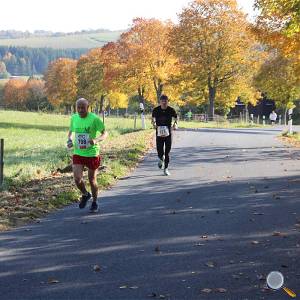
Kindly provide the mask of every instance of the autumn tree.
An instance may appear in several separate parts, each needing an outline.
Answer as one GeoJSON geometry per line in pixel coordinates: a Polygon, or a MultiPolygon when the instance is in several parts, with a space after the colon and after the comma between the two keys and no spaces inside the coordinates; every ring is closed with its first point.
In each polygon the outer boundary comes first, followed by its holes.
{"type": "Polygon", "coordinates": [[[27,109],[31,110],[35,110],[39,111],[41,109],[49,109],[49,104],[48,100],[46,96],[45,85],[45,81],[41,79],[33,78],[29,78],[27,81],[25,88],[26,92],[26,100],[25,104],[27,109]]]}
{"type": "Polygon", "coordinates": [[[26,94],[26,88],[25,90],[26,85],[26,81],[21,79],[11,79],[5,84],[4,89],[4,94],[3,98],[5,106],[9,108],[20,110],[25,108],[26,94]]]}
{"type": "MultiPolygon", "coordinates": [[[[221,94],[233,95],[230,91],[234,85],[241,83],[240,88],[247,88],[248,94],[251,90],[251,86],[245,84],[243,76],[251,78],[250,73],[256,69],[259,53],[253,37],[249,30],[248,23],[244,14],[237,8],[237,4],[235,0],[195,0],[187,7],[183,9],[179,16],[179,24],[175,26],[170,36],[170,44],[173,45],[173,51],[178,57],[184,66],[184,70],[185,80],[188,80],[192,89],[198,93],[199,100],[208,97],[209,103],[209,117],[214,118],[215,102],[221,94]]],[[[224,99],[225,104],[229,99],[224,99]]]]}
{"type": "MultiPolygon", "coordinates": [[[[138,18],[133,20],[133,24],[130,30],[122,34],[119,43],[119,56],[123,65],[123,75],[125,87],[133,92],[136,91],[139,96],[139,100],[144,103],[146,98],[155,98],[154,103],[156,103],[167,86],[171,85],[171,78],[179,71],[178,62],[174,55],[169,52],[168,45],[169,40],[168,36],[173,24],[166,22],[165,23],[155,19],[148,19],[138,18]]],[[[170,93],[173,90],[169,89],[170,93]]]]}
{"type": "Polygon", "coordinates": [[[300,0],[256,0],[255,5],[260,11],[260,19],[268,20],[268,24],[276,24],[277,29],[281,29],[285,34],[290,36],[297,35],[299,39],[300,29],[300,0]]]}
{"type": "Polygon", "coordinates": [[[255,83],[258,89],[259,89],[265,93],[267,93],[267,96],[276,101],[277,105],[282,108],[285,112],[285,119],[286,117],[286,111],[293,105],[293,101],[300,98],[300,78],[295,71],[294,64],[294,60],[281,56],[276,56],[266,61],[262,66],[260,71],[255,78],[255,83]]]}
{"type": "Polygon", "coordinates": [[[108,97],[110,107],[113,109],[126,108],[128,107],[128,103],[129,99],[127,95],[123,93],[119,92],[112,92],[110,93],[109,93],[107,97],[108,97]]]}
{"type": "Polygon", "coordinates": [[[49,64],[46,74],[45,78],[46,84],[46,91],[49,102],[55,107],[65,107],[66,111],[70,111],[75,102],[77,94],[77,75],[76,71],[77,61],[72,59],[61,58],[49,64]]]}
{"type": "Polygon", "coordinates": [[[78,61],[77,66],[77,79],[78,77],[77,85],[77,89],[78,97],[83,97],[89,100],[92,107],[95,106],[98,111],[99,106],[99,102],[101,97],[104,93],[103,82],[103,70],[102,51],[99,47],[98,49],[94,49],[90,51],[87,55],[83,55],[78,61]]]}
{"type": "Polygon", "coordinates": [[[256,0],[255,5],[260,11],[254,30],[261,41],[272,51],[276,51],[278,55],[284,56],[288,58],[292,58],[294,65],[300,75],[300,0],[256,0]]]}

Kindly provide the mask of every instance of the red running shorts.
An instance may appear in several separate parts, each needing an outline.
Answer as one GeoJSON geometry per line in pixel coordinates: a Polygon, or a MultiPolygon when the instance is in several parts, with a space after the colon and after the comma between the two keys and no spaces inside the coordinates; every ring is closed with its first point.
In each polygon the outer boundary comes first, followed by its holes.
{"type": "Polygon", "coordinates": [[[74,153],[73,158],[73,164],[76,164],[85,166],[89,169],[94,170],[98,169],[101,163],[101,158],[100,156],[94,157],[87,157],[76,155],[74,153]]]}

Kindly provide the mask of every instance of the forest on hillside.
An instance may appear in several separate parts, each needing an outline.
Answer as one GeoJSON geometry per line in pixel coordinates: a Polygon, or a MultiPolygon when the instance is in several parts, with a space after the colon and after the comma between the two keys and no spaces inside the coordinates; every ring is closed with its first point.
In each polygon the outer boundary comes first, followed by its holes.
{"type": "Polygon", "coordinates": [[[43,74],[48,67],[49,63],[59,58],[68,58],[77,59],[83,54],[87,52],[87,49],[63,49],[41,48],[18,47],[8,46],[0,46],[0,78],[7,78],[10,76],[30,76],[36,74],[43,74]]]}

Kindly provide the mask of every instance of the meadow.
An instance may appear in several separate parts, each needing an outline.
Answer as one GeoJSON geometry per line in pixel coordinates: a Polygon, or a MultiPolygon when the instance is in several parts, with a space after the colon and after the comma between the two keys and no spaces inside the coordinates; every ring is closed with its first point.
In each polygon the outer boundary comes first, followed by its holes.
{"type": "Polygon", "coordinates": [[[0,39],[0,46],[20,46],[36,48],[42,48],[46,47],[58,49],[75,48],[92,48],[101,47],[108,42],[117,40],[122,32],[120,31],[115,31],[111,32],[92,33],[80,34],[75,34],[63,36],[53,37],[31,37],[27,38],[7,39],[0,39]]]}
{"type": "MultiPolygon", "coordinates": [[[[0,137],[5,139],[5,151],[4,155],[5,163],[4,173],[7,180],[17,180],[23,182],[32,179],[45,176],[58,168],[62,168],[67,165],[70,155],[66,147],[66,139],[70,117],[65,115],[61,115],[29,112],[5,111],[0,111],[0,137]]],[[[133,119],[106,118],[105,124],[109,134],[109,139],[105,142],[107,143],[117,137],[134,131],[134,123],[133,119]]],[[[139,119],[137,122],[137,129],[142,127],[139,119]]]]}

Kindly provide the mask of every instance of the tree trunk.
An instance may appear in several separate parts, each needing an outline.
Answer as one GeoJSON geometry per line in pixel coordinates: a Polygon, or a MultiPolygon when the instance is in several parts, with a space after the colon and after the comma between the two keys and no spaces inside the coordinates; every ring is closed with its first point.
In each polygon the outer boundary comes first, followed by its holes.
{"type": "Polygon", "coordinates": [[[216,92],[216,87],[209,86],[209,118],[210,120],[214,120],[214,108],[216,92]]]}
{"type": "Polygon", "coordinates": [[[138,87],[138,91],[139,103],[143,103],[144,107],[145,107],[144,91],[144,88],[142,87],[138,87]]]}
{"type": "Polygon", "coordinates": [[[104,106],[105,96],[103,95],[101,95],[100,102],[100,112],[103,112],[104,110],[104,106]]]}
{"type": "Polygon", "coordinates": [[[286,105],[284,112],[285,110],[284,117],[284,125],[287,125],[287,115],[288,109],[286,105]]]}
{"type": "Polygon", "coordinates": [[[157,100],[158,104],[160,102],[160,98],[163,92],[163,85],[161,81],[162,80],[157,80],[157,83],[155,79],[153,79],[154,86],[156,91],[157,100]]]}

